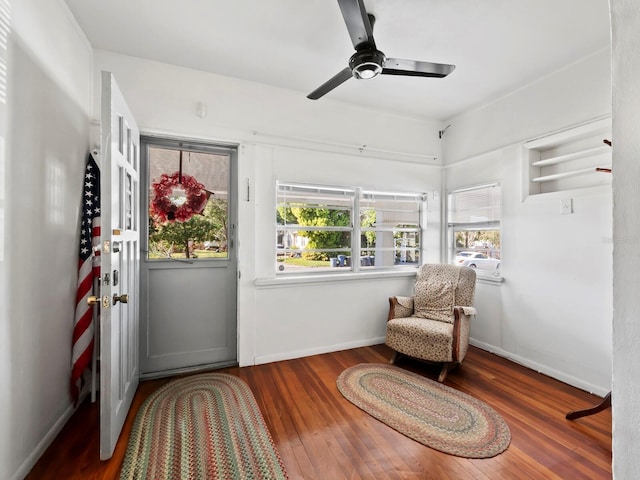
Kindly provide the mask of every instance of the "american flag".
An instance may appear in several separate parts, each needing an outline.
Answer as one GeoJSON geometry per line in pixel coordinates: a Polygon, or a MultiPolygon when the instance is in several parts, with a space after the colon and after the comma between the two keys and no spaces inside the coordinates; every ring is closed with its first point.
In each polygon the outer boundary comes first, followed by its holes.
{"type": "Polygon", "coordinates": [[[92,247],[100,245],[100,172],[93,155],[89,155],[85,169],[82,208],[82,218],[79,248],[79,265],[72,347],[71,392],[74,402],[77,402],[82,385],[82,374],[90,366],[94,348],[94,336],[93,307],[87,304],[87,298],[93,294],[94,282],[100,275],[99,250],[92,247]]]}

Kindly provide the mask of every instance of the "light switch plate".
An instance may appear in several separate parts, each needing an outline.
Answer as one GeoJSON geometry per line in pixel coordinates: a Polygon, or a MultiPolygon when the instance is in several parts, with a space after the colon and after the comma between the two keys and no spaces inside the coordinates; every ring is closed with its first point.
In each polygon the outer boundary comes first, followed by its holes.
{"type": "Polygon", "coordinates": [[[570,198],[568,199],[562,199],[561,202],[561,213],[564,214],[572,214],[573,212],[572,199],[570,198]]]}

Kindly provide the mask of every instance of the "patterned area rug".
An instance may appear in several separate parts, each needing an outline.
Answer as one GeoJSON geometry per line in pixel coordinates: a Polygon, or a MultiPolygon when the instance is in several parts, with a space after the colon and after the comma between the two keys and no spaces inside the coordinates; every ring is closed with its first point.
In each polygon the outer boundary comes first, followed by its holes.
{"type": "Polygon", "coordinates": [[[391,365],[379,364],[360,364],[343,371],[337,379],[338,389],[348,400],[369,414],[403,434],[427,446],[445,453],[468,458],[490,458],[506,450],[510,442],[510,431],[502,417],[490,407],[477,399],[447,386],[391,365]]]}
{"type": "Polygon", "coordinates": [[[207,373],[179,379],[160,388],[144,402],[137,414],[120,475],[120,479],[148,479],[152,480],[173,479],[232,479],[236,480],[255,479],[288,479],[283,463],[274,445],[258,406],[248,385],[238,377],[220,373],[207,373]]]}

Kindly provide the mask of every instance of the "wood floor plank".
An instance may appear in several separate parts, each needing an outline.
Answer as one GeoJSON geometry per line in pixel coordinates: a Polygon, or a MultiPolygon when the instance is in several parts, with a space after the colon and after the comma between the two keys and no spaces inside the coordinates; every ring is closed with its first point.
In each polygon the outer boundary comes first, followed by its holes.
{"type": "MultiPolygon", "coordinates": [[[[408,438],[373,418],[343,398],[336,385],[337,376],[348,367],[361,363],[387,363],[392,353],[384,344],[244,368],[233,367],[219,370],[240,377],[250,386],[291,479],[300,480],[408,480],[581,479],[611,479],[611,409],[572,421],[564,419],[566,412],[598,404],[600,398],[472,346],[463,365],[451,372],[445,383],[486,403],[502,415],[512,431],[512,443],[504,453],[488,459],[465,459],[435,451],[408,438]]],[[[113,458],[105,463],[99,460],[99,407],[88,402],[83,403],[26,478],[30,480],[66,479],[71,480],[110,480],[118,478],[135,414],[143,401],[156,389],[173,379],[158,379],[141,382],[113,458]]],[[[437,378],[439,367],[403,359],[399,366],[431,379],[437,378]]]]}

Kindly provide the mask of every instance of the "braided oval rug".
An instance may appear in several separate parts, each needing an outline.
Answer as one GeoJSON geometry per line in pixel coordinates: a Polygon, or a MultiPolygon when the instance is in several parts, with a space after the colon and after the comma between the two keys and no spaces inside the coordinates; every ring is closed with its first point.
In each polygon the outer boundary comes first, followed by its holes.
{"type": "Polygon", "coordinates": [[[206,373],[183,378],[164,385],[146,399],[137,414],[120,474],[120,479],[178,480],[221,479],[247,480],[252,479],[276,480],[288,478],[282,461],[277,451],[251,390],[243,380],[232,375],[220,373],[206,373]]]}
{"type": "Polygon", "coordinates": [[[337,387],[344,397],[370,415],[403,434],[429,447],[442,452],[466,458],[490,458],[506,450],[511,438],[509,429],[503,418],[488,405],[460,391],[392,365],[378,364],[360,364],[344,370],[337,379],[337,387]]]}

